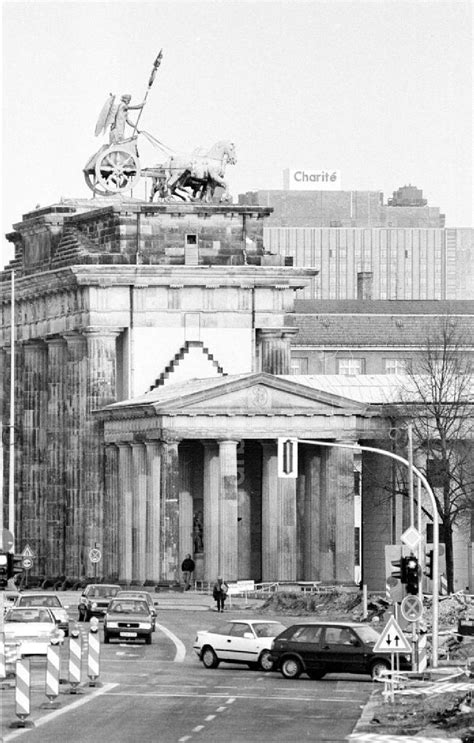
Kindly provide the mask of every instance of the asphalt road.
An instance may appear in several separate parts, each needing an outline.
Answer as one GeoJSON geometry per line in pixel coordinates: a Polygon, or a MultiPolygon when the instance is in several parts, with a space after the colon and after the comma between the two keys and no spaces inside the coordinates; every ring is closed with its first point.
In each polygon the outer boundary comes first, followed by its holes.
{"type": "MultiPolygon", "coordinates": [[[[111,644],[101,646],[100,686],[93,688],[88,686],[86,657],[83,666],[83,680],[79,694],[71,694],[68,679],[68,644],[66,640],[62,653],[61,686],[58,710],[41,709],[41,705],[48,704],[44,691],[45,660],[32,661],[33,686],[30,718],[36,726],[26,730],[16,730],[9,727],[16,719],[14,687],[2,690],[2,733],[4,743],[21,737],[26,741],[45,743],[63,741],[113,743],[178,743],[227,740],[231,743],[288,743],[293,740],[324,741],[343,741],[352,731],[373,688],[368,677],[330,675],[319,682],[303,677],[297,680],[286,680],[280,674],[252,671],[244,666],[221,664],[217,669],[206,670],[191,650],[196,629],[205,629],[232,616],[230,611],[222,616],[208,611],[170,609],[159,612],[157,629],[151,646],[111,644]]],[[[89,625],[80,625],[82,634],[87,634],[89,625]]],[[[250,616],[251,612],[238,611],[237,616],[250,616]]],[[[283,621],[289,625],[294,621],[286,616],[283,621]]]]}

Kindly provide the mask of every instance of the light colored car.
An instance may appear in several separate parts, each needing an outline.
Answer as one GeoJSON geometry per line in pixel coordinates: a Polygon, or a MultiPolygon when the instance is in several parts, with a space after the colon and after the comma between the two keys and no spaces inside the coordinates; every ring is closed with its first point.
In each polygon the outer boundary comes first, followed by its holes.
{"type": "Polygon", "coordinates": [[[228,621],[210,630],[197,632],[193,647],[198,656],[206,668],[216,668],[222,662],[246,664],[250,667],[265,671],[272,671],[273,663],[270,658],[270,650],[274,638],[286,629],[284,625],[277,621],[257,619],[238,619],[228,621]]]}
{"type": "Polygon", "coordinates": [[[116,598],[125,598],[137,600],[146,602],[150,610],[153,620],[153,631],[155,631],[155,627],[157,612],[155,605],[151,596],[147,591],[143,591],[121,590],[116,594],[116,598]]]}
{"type": "Polygon", "coordinates": [[[150,611],[148,604],[144,601],[121,597],[123,598],[115,598],[111,600],[104,617],[104,643],[109,643],[110,639],[116,639],[130,641],[135,641],[139,639],[144,639],[146,644],[151,644],[154,620],[150,611]]]}
{"type": "Polygon", "coordinates": [[[23,593],[18,595],[14,604],[15,606],[24,607],[30,606],[35,607],[46,607],[50,609],[54,617],[59,628],[64,632],[65,636],[69,636],[69,618],[66,608],[57,594],[53,593],[42,592],[40,593],[23,593]]]}
{"type": "Polygon", "coordinates": [[[54,641],[61,642],[65,634],[58,627],[51,610],[45,607],[32,607],[13,607],[8,610],[4,619],[5,644],[19,643],[18,655],[46,655],[48,646],[54,641]]]}

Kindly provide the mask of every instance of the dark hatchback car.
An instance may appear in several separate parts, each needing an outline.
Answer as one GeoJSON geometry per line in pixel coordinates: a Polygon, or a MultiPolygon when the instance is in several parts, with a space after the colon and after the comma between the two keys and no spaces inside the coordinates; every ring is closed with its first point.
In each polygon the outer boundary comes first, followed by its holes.
{"type": "MultiPolygon", "coordinates": [[[[304,672],[312,679],[320,679],[328,673],[343,673],[368,674],[374,679],[380,676],[382,670],[391,668],[390,654],[374,652],[374,645],[379,638],[379,633],[365,623],[336,622],[314,623],[294,624],[276,637],[271,648],[271,657],[274,663],[274,670],[279,670],[285,678],[296,679],[304,672]]],[[[409,655],[400,655],[400,668],[407,670],[411,668],[409,655]]]]}
{"type": "Polygon", "coordinates": [[[114,584],[89,584],[82,593],[78,603],[79,621],[89,621],[93,616],[98,617],[103,617],[111,600],[116,596],[117,592],[121,590],[121,586],[114,584]]]}

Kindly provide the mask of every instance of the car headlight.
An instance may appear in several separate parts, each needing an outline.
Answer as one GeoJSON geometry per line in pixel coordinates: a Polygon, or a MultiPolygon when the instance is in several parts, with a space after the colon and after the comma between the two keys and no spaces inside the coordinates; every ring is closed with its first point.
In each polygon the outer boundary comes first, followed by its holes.
{"type": "Polygon", "coordinates": [[[93,602],[91,605],[92,610],[93,609],[96,609],[98,605],[97,602],[93,602]]]}

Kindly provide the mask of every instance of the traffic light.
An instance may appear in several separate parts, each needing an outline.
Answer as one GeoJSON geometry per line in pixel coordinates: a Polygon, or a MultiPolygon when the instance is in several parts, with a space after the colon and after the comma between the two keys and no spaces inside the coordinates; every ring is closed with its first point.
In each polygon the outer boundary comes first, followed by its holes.
{"type": "Polygon", "coordinates": [[[0,552],[0,589],[6,588],[8,579],[8,554],[0,552]]]}
{"type": "Polygon", "coordinates": [[[405,562],[406,580],[406,591],[408,594],[417,595],[419,585],[420,569],[417,558],[413,555],[403,558],[405,562]]]}
{"type": "Polygon", "coordinates": [[[294,438],[278,438],[278,477],[285,478],[297,478],[298,474],[298,439],[294,438]]]}
{"type": "Polygon", "coordinates": [[[428,578],[432,580],[433,579],[434,561],[434,550],[428,550],[426,554],[425,573],[428,578]]]}
{"type": "Polygon", "coordinates": [[[392,570],[391,574],[393,577],[398,579],[404,584],[407,582],[406,577],[406,557],[401,556],[399,560],[392,561],[392,565],[397,569],[394,571],[392,570]]]}
{"type": "Polygon", "coordinates": [[[16,554],[8,553],[7,557],[8,559],[8,578],[14,578],[14,576],[18,574],[23,573],[23,558],[21,554],[16,554]]]}

